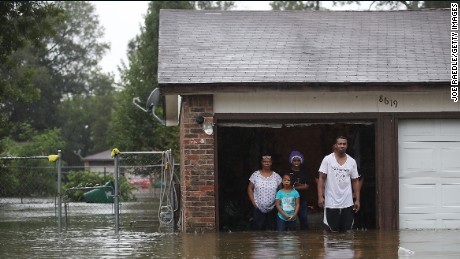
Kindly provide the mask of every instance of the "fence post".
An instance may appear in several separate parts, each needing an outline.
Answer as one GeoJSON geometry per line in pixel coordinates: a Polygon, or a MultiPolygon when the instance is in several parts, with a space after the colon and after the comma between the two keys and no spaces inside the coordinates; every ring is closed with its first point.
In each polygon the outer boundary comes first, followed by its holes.
{"type": "Polygon", "coordinates": [[[61,230],[62,210],[62,204],[61,185],[61,178],[62,166],[61,162],[62,158],[61,154],[61,150],[58,150],[58,180],[57,178],[58,184],[58,193],[57,191],[58,197],[58,231],[60,234],[61,230]]]}
{"type": "Polygon", "coordinates": [[[118,186],[118,181],[119,169],[118,154],[115,154],[114,159],[114,183],[115,187],[114,192],[114,197],[115,221],[115,234],[118,235],[119,231],[119,205],[118,186]]]}

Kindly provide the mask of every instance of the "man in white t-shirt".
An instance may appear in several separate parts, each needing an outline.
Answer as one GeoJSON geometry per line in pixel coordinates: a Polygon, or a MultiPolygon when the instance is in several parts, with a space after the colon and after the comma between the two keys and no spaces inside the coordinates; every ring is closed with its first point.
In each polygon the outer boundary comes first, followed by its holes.
{"type": "Polygon", "coordinates": [[[334,152],[326,156],[323,160],[319,169],[318,190],[318,206],[325,208],[324,223],[324,227],[326,231],[337,232],[351,230],[353,225],[353,210],[356,214],[360,208],[360,191],[358,179],[359,175],[357,169],[356,161],[346,153],[348,141],[345,137],[341,136],[336,138],[336,142],[334,148],[334,152]],[[354,191],[356,199],[353,203],[353,192],[354,191]]]}

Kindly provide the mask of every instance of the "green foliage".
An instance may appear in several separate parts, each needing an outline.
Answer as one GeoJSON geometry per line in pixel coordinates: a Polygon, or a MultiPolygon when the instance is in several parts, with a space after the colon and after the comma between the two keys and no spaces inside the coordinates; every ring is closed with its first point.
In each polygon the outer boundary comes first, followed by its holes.
{"type": "Polygon", "coordinates": [[[7,137],[16,122],[12,118],[15,105],[23,105],[39,99],[40,93],[38,86],[33,83],[37,75],[41,73],[34,65],[37,59],[31,56],[29,49],[33,49],[37,50],[45,48],[44,39],[55,34],[55,31],[50,21],[60,16],[60,10],[51,3],[40,1],[1,1],[0,4],[0,116],[0,138],[7,137]]]}
{"type": "MultiPolygon", "coordinates": [[[[179,131],[178,127],[165,127],[155,120],[152,115],[144,113],[133,105],[133,98],[139,97],[144,103],[152,90],[158,87],[157,77],[158,65],[158,47],[159,19],[160,9],[195,9],[195,6],[200,9],[215,10],[228,10],[234,7],[234,1],[154,1],[149,4],[149,8],[145,20],[145,27],[141,29],[141,34],[134,39],[129,43],[128,60],[128,66],[122,66],[121,75],[123,89],[117,94],[110,129],[110,142],[113,147],[117,147],[121,150],[163,150],[172,149],[177,158],[179,147],[179,131]]],[[[163,111],[160,104],[156,114],[162,114],[163,111]]]]}
{"type": "Polygon", "coordinates": [[[80,94],[85,95],[94,94],[94,90],[103,86],[91,84],[101,72],[98,63],[109,48],[108,43],[100,42],[104,32],[95,13],[95,8],[90,2],[84,1],[60,1],[55,3],[65,11],[65,19],[61,22],[56,22],[55,26],[58,33],[53,37],[47,39],[46,43],[49,47],[46,53],[46,65],[56,73],[58,86],[54,88],[61,93],[60,98],[63,94],[71,96],[80,94]]]}
{"type": "MultiPolygon", "coordinates": [[[[54,128],[61,128],[63,143],[59,148],[63,150],[63,158],[73,165],[81,164],[79,157],[73,154],[74,150],[82,150],[83,156],[109,148],[106,139],[107,132],[111,117],[113,101],[113,75],[104,74],[98,64],[109,47],[107,43],[99,41],[103,35],[103,29],[100,25],[93,4],[85,1],[61,1],[50,4],[43,2],[0,2],[0,27],[1,58],[5,61],[0,63],[0,138],[9,137],[16,141],[28,141],[32,135],[54,128]]],[[[0,152],[5,148],[1,145],[0,152]]]]}
{"type": "Polygon", "coordinates": [[[196,1],[197,7],[197,9],[206,10],[230,10],[235,7],[235,2],[233,1],[196,1]]]}
{"type": "Polygon", "coordinates": [[[431,8],[450,8],[450,1],[374,1],[372,5],[371,6],[375,4],[376,9],[379,10],[383,9],[386,10],[413,10],[431,8]]]}
{"type": "Polygon", "coordinates": [[[102,56],[108,48],[108,44],[97,42],[102,36],[102,32],[94,12],[94,8],[89,2],[57,2],[57,5],[65,11],[63,21],[56,19],[54,25],[58,33],[53,37],[47,38],[45,42],[48,47],[45,51],[36,53],[40,58],[41,62],[38,65],[42,66],[47,73],[42,73],[42,78],[36,80],[35,82],[41,90],[40,101],[35,102],[30,105],[22,107],[18,107],[18,119],[27,119],[33,122],[34,127],[38,129],[46,128],[57,125],[57,121],[54,116],[48,115],[56,113],[56,109],[64,96],[87,95],[91,95],[99,88],[103,86],[107,88],[107,84],[97,85],[92,82],[99,78],[100,70],[97,65],[102,56]],[[34,105],[34,109],[29,108],[34,105]]]}
{"type": "MultiPolygon", "coordinates": [[[[83,194],[89,190],[78,190],[78,188],[85,187],[103,186],[109,181],[114,182],[114,176],[109,176],[105,177],[101,173],[88,171],[71,171],[67,176],[67,183],[63,187],[63,193],[66,194],[71,201],[84,201],[83,194]],[[76,190],[71,190],[71,188],[76,188],[76,190]]],[[[136,199],[132,192],[136,188],[130,185],[125,177],[119,177],[118,181],[119,185],[118,191],[119,189],[120,197],[121,201],[131,201],[136,199]]]]}
{"type": "MultiPolygon", "coordinates": [[[[56,193],[56,173],[55,164],[51,164],[45,157],[40,159],[1,160],[0,188],[2,187],[1,195],[15,196],[17,195],[21,197],[51,195],[56,193]]],[[[25,142],[21,143],[15,142],[10,139],[4,139],[0,142],[5,148],[5,152],[0,155],[2,156],[26,157],[47,156],[53,154],[57,154],[57,151],[63,144],[60,137],[60,131],[56,129],[45,131],[44,133],[33,136],[25,142]]]]}
{"type": "Polygon", "coordinates": [[[451,1],[424,1],[423,9],[424,8],[450,8],[451,4],[451,1]]]}
{"type": "Polygon", "coordinates": [[[74,154],[79,151],[82,157],[106,150],[111,148],[106,139],[110,122],[113,103],[113,95],[108,95],[100,96],[88,96],[90,97],[77,96],[71,99],[67,100],[60,104],[57,115],[59,119],[59,123],[62,129],[62,133],[63,137],[66,141],[64,148],[63,159],[70,165],[80,165],[80,157],[74,154]]]}
{"type": "Polygon", "coordinates": [[[28,95],[28,102],[18,102],[13,98],[9,98],[2,107],[5,121],[10,123],[9,130],[5,130],[5,135],[10,135],[13,139],[18,139],[18,135],[10,131],[15,124],[26,121],[38,132],[55,127],[61,127],[57,114],[60,103],[78,96],[109,95],[113,92],[113,77],[102,73],[98,63],[109,47],[107,43],[99,42],[104,32],[97,19],[94,7],[91,3],[83,1],[70,1],[66,2],[55,2],[54,6],[62,11],[47,20],[55,33],[41,38],[42,49],[28,42],[9,56],[9,60],[22,66],[9,70],[3,77],[11,87],[5,89],[23,89],[28,95]],[[27,83],[18,80],[27,76],[27,83]]]}
{"type": "MultiPolygon", "coordinates": [[[[377,10],[413,10],[429,8],[450,8],[450,1],[371,1],[369,9],[374,8],[377,10]]],[[[328,10],[322,7],[323,1],[273,1],[269,3],[273,10],[328,10]]],[[[360,5],[363,1],[332,1],[334,6],[338,5],[343,6],[354,4],[360,5]]]]}
{"type": "Polygon", "coordinates": [[[397,10],[404,9],[403,6],[404,8],[409,10],[420,9],[422,6],[423,1],[375,1],[370,5],[369,9],[374,6],[377,10],[397,10]]]}
{"type": "MultiPolygon", "coordinates": [[[[2,143],[6,144],[6,151],[1,155],[12,156],[47,156],[51,154],[56,154],[58,149],[60,149],[63,145],[59,129],[54,129],[52,130],[47,130],[40,134],[35,134],[28,139],[21,143],[6,139],[2,143]]],[[[30,126],[24,126],[25,130],[30,130],[30,126]]]]}
{"type": "Polygon", "coordinates": [[[49,17],[57,17],[60,13],[59,9],[55,8],[53,4],[45,1],[1,1],[0,4],[0,63],[4,63],[9,55],[18,49],[23,47],[29,43],[31,43],[38,47],[44,46],[43,45],[42,39],[48,35],[53,34],[53,29],[49,21],[49,17]]]}
{"type": "Polygon", "coordinates": [[[0,168],[0,197],[6,197],[19,196],[20,177],[19,178],[18,172],[14,172],[14,171],[6,167],[11,165],[11,162],[9,162],[1,161],[2,164],[0,168]]]}
{"type": "Polygon", "coordinates": [[[122,85],[125,87],[117,94],[114,109],[112,116],[112,123],[110,129],[110,143],[121,150],[162,150],[171,149],[177,151],[179,146],[178,139],[178,127],[165,127],[158,122],[150,115],[143,112],[134,106],[132,102],[134,97],[140,97],[141,101],[145,102],[151,91],[157,87],[158,47],[159,13],[161,9],[193,9],[195,3],[186,1],[154,1],[149,4],[149,8],[145,20],[145,28],[141,28],[141,34],[131,41],[129,45],[128,57],[129,67],[124,67],[121,72],[122,85]]]}
{"type": "Polygon", "coordinates": [[[273,10],[320,10],[320,1],[273,1],[269,3],[273,10]]]}
{"type": "Polygon", "coordinates": [[[1,187],[0,196],[15,197],[47,197],[54,196],[57,192],[56,168],[45,159],[40,160],[36,159],[31,160],[18,160],[10,161],[5,168],[1,170],[0,177],[0,185],[1,187]]]}

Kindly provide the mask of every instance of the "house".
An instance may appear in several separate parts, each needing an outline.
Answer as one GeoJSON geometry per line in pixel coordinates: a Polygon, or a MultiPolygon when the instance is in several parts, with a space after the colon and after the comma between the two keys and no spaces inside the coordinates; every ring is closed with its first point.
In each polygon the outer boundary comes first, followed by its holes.
{"type": "Polygon", "coordinates": [[[349,136],[349,153],[357,159],[360,173],[364,178],[361,203],[364,227],[385,230],[423,228],[460,228],[460,103],[450,99],[450,41],[450,9],[433,10],[372,12],[366,11],[326,12],[291,11],[213,11],[161,10],[160,16],[158,80],[161,93],[165,97],[166,125],[180,125],[182,227],[184,231],[213,231],[242,228],[250,217],[250,204],[246,193],[249,175],[260,166],[260,156],[267,153],[272,155],[274,170],[281,173],[287,168],[290,150],[300,150],[306,158],[305,166],[312,182],[309,194],[310,216],[321,212],[317,207],[316,187],[313,181],[323,157],[329,152],[337,134],[349,136]]]}
{"type": "Polygon", "coordinates": [[[99,153],[84,157],[80,160],[84,163],[84,166],[85,170],[110,174],[114,174],[114,160],[111,156],[111,150],[107,150],[99,153]]]}

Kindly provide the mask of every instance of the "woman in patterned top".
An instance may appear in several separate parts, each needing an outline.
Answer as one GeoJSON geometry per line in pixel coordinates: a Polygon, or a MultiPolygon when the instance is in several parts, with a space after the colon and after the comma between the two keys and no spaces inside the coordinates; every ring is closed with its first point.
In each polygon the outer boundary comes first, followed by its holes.
{"type": "Polygon", "coordinates": [[[282,181],[282,179],[279,174],[271,170],[272,161],[271,156],[265,155],[261,159],[262,168],[254,172],[249,179],[248,194],[250,200],[254,207],[253,214],[253,230],[276,230],[276,217],[277,211],[275,207],[275,199],[278,188],[282,181]]]}

